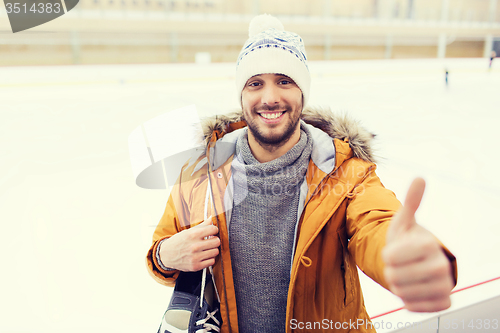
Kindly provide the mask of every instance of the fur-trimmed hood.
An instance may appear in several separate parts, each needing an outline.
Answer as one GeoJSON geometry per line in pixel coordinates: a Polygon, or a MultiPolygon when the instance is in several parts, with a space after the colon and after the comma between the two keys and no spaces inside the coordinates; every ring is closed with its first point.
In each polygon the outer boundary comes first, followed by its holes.
{"type": "MultiPolygon", "coordinates": [[[[338,115],[333,113],[329,108],[313,108],[309,107],[304,109],[302,113],[301,118],[304,122],[313,126],[328,134],[332,139],[336,139],[348,141],[350,146],[353,151],[354,156],[370,162],[375,162],[375,159],[371,142],[375,135],[363,128],[358,121],[348,116],[346,113],[338,115]]],[[[243,112],[239,111],[224,115],[220,115],[208,118],[202,123],[203,135],[203,140],[206,144],[211,141],[215,132],[224,135],[244,126],[243,112]]]]}

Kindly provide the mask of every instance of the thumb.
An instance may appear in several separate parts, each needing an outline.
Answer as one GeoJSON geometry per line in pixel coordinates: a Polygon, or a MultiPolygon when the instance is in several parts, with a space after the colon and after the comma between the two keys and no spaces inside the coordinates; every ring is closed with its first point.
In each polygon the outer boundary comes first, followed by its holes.
{"type": "Polygon", "coordinates": [[[208,216],[207,219],[193,227],[200,231],[201,234],[203,239],[209,239],[213,237],[214,235],[218,233],[218,228],[215,229],[205,228],[214,225],[212,220],[213,216],[208,216]]]}
{"type": "Polygon", "coordinates": [[[200,224],[200,225],[204,225],[204,226],[208,225],[212,225],[213,223],[213,219],[212,221],[213,216],[209,216],[208,218],[201,223],[200,224]]]}
{"type": "Polygon", "coordinates": [[[411,184],[406,196],[404,205],[403,209],[405,209],[408,214],[414,215],[420,204],[425,190],[425,180],[421,178],[416,178],[411,184]]]}
{"type": "Polygon", "coordinates": [[[195,228],[199,227],[200,228],[206,226],[212,225],[213,224],[212,217],[213,216],[209,216],[208,218],[207,216],[207,219],[192,226],[195,228]]]}
{"type": "Polygon", "coordinates": [[[413,179],[413,181],[408,190],[407,195],[405,199],[404,206],[396,213],[391,222],[388,232],[388,241],[397,236],[407,231],[413,227],[416,223],[415,214],[421,202],[425,188],[425,183],[424,179],[420,178],[413,179]]]}

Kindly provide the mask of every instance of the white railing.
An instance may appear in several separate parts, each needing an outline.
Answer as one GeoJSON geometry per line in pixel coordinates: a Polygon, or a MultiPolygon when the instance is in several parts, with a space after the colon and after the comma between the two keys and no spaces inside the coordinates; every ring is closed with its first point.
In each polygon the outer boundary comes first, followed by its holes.
{"type": "Polygon", "coordinates": [[[474,285],[459,289],[452,294],[452,306],[448,309],[444,311],[436,313],[414,313],[401,309],[396,309],[383,314],[372,317],[373,326],[378,333],[399,332],[407,333],[414,332],[425,333],[430,332],[434,333],[449,332],[496,332],[500,331],[500,278],[495,278],[474,285]]]}

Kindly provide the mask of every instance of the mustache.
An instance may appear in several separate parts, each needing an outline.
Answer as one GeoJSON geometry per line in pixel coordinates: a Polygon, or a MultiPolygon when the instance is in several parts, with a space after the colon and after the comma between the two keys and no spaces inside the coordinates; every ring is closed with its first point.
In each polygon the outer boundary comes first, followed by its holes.
{"type": "Polygon", "coordinates": [[[254,112],[265,111],[276,111],[280,110],[291,111],[292,109],[290,105],[284,104],[276,104],[278,105],[271,106],[264,104],[264,105],[257,107],[252,108],[253,113],[254,112]]]}

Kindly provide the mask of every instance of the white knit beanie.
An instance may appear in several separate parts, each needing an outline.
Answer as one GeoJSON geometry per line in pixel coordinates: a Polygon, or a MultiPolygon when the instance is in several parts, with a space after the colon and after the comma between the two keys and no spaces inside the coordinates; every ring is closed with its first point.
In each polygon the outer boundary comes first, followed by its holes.
{"type": "Polygon", "coordinates": [[[250,23],[249,30],[249,38],[244,45],[239,55],[236,68],[236,86],[238,98],[241,102],[241,94],[245,84],[252,76],[262,74],[283,74],[294,80],[302,92],[304,107],[307,103],[310,92],[310,75],[307,63],[306,53],[303,41],[301,37],[294,33],[285,31],[281,22],[276,18],[268,14],[265,14],[254,17],[250,23]]]}

